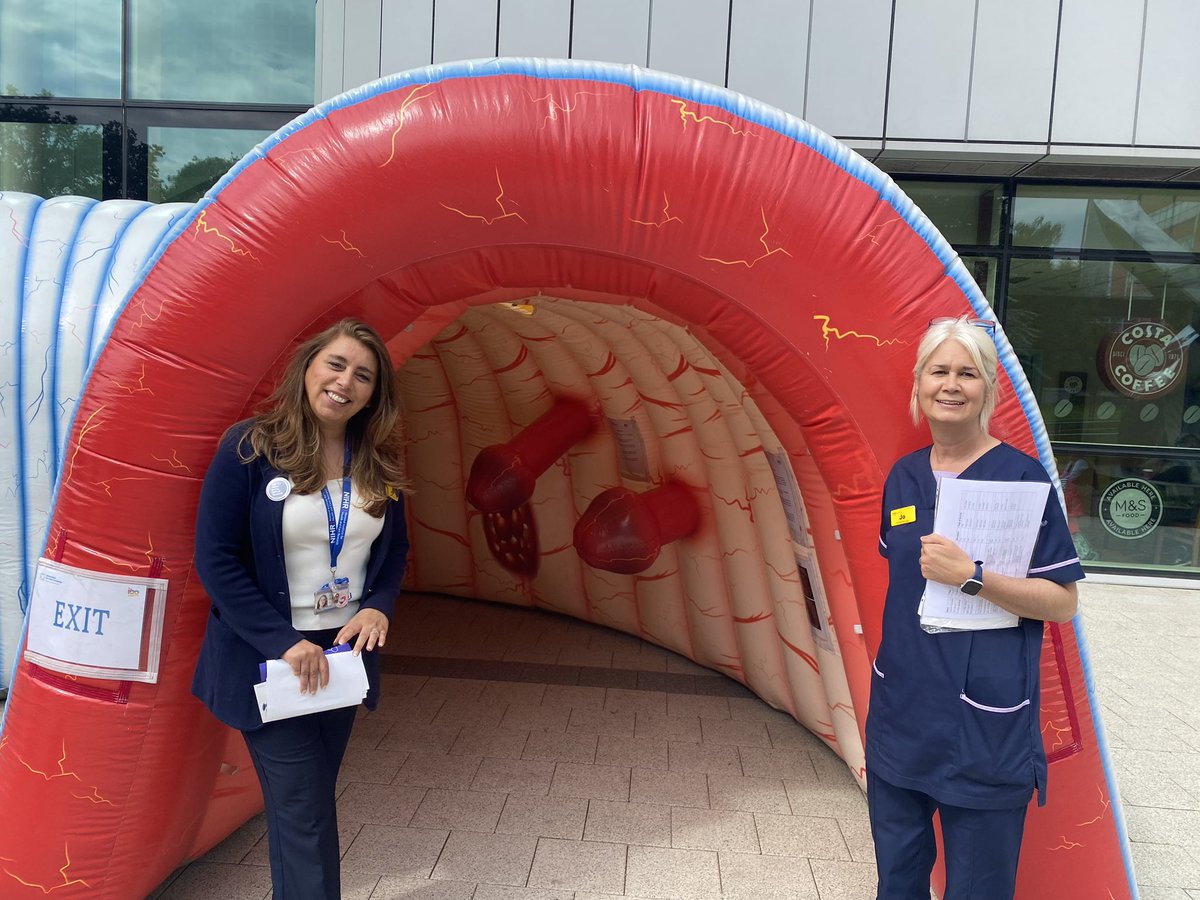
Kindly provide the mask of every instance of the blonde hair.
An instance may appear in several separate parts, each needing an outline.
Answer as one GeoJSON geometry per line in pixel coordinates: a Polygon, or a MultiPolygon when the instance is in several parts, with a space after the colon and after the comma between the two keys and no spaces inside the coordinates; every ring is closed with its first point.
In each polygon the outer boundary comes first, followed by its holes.
{"type": "Polygon", "coordinates": [[[921,417],[917,394],[917,386],[921,373],[936,350],[948,340],[956,341],[966,349],[984,384],[984,395],[979,417],[980,428],[985,434],[998,400],[998,358],[995,345],[987,329],[977,324],[968,315],[931,324],[923,336],[917,350],[917,356],[913,371],[913,387],[910,399],[910,413],[914,425],[920,425],[921,417]]]}
{"type": "Polygon", "coordinates": [[[364,509],[375,518],[383,515],[388,499],[408,489],[404,476],[395,370],[385,343],[373,328],[356,319],[343,319],[301,344],[291,356],[282,378],[239,444],[239,455],[247,462],[259,456],[290,478],[297,494],[316,493],[325,483],[318,424],[305,392],[305,374],[317,355],[338,337],[351,337],[373,353],[377,369],[372,395],[366,406],[347,422],[346,433],[352,454],[351,474],[356,490],[364,500],[364,509]]]}

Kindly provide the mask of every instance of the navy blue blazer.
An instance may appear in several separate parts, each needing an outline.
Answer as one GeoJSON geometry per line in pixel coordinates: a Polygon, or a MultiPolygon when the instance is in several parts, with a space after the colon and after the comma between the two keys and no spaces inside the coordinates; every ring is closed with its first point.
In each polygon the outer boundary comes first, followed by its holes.
{"type": "MultiPolygon", "coordinates": [[[[212,603],[191,691],[224,723],[240,730],[253,730],[262,726],[253,688],[260,679],[260,663],[278,657],[305,637],[293,627],[282,536],[283,502],[268,499],[265,486],[280,473],[260,457],[246,463],[238,456],[237,443],[251,424],[249,420],[237,424],[223,437],[203,483],[198,510],[195,545],[195,568],[212,603]]],[[[405,569],[408,541],[401,494],[387,504],[382,531],[371,548],[360,608],[378,609],[391,619],[405,569]]],[[[362,652],[370,687],[365,703],[373,710],[379,695],[379,660],[376,652],[362,652]]]]}

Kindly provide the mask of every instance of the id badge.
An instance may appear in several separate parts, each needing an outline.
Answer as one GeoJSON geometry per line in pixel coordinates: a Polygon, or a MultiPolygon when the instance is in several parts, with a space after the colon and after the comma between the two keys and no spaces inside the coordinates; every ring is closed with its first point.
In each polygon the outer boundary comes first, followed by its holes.
{"type": "Polygon", "coordinates": [[[341,577],[336,579],[333,584],[332,597],[332,603],[335,608],[343,608],[351,601],[352,595],[348,578],[341,577]]]}
{"type": "Polygon", "coordinates": [[[314,611],[319,614],[337,608],[334,604],[334,592],[329,584],[323,584],[318,590],[314,592],[314,611]]]}

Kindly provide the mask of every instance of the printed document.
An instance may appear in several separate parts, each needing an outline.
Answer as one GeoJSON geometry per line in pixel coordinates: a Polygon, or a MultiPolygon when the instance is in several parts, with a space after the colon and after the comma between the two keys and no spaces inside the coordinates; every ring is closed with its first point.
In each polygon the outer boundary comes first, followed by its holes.
{"type": "MultiPolygon", "coordinates": [[[[984,571],[1018,577],[1026,577],[1038,537],[1050,485],[1037,482],[999,482],[944,478],[940,479],[933,531],[954,541],[974,560],[983,560],[984,571]]],[[[963,594],[957,586],[927,582],[920,609],[921,625],[945,630],[976,630],[1015,627],[1020,618],[980,597],[963,594]]]]}
{"type": "Polygon", "coordinates": [[[360,704],[368,692],[368,682],[362,658],[349,651],[349,645],[341,645],[326,652],[330,671],[329,684],[315,693],[301,693],[299,678],[293,673],[289,664],[280,659],[268,660],[264,665],[266,679],[254,686],[261,716],[264,723],[281,719],[360,704]]]}

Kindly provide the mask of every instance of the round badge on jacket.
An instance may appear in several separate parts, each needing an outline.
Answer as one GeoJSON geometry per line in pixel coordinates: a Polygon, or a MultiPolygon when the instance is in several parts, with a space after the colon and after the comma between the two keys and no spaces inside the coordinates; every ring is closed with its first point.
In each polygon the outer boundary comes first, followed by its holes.
{"type": "Polygon", "coordinates": [[[267,483],[265,491],[267,496],[270,500],[278,502],[285,499],[290,495],[292,488],[290,480],[283,476],[279,476],[272,479],[267,483]]]}

